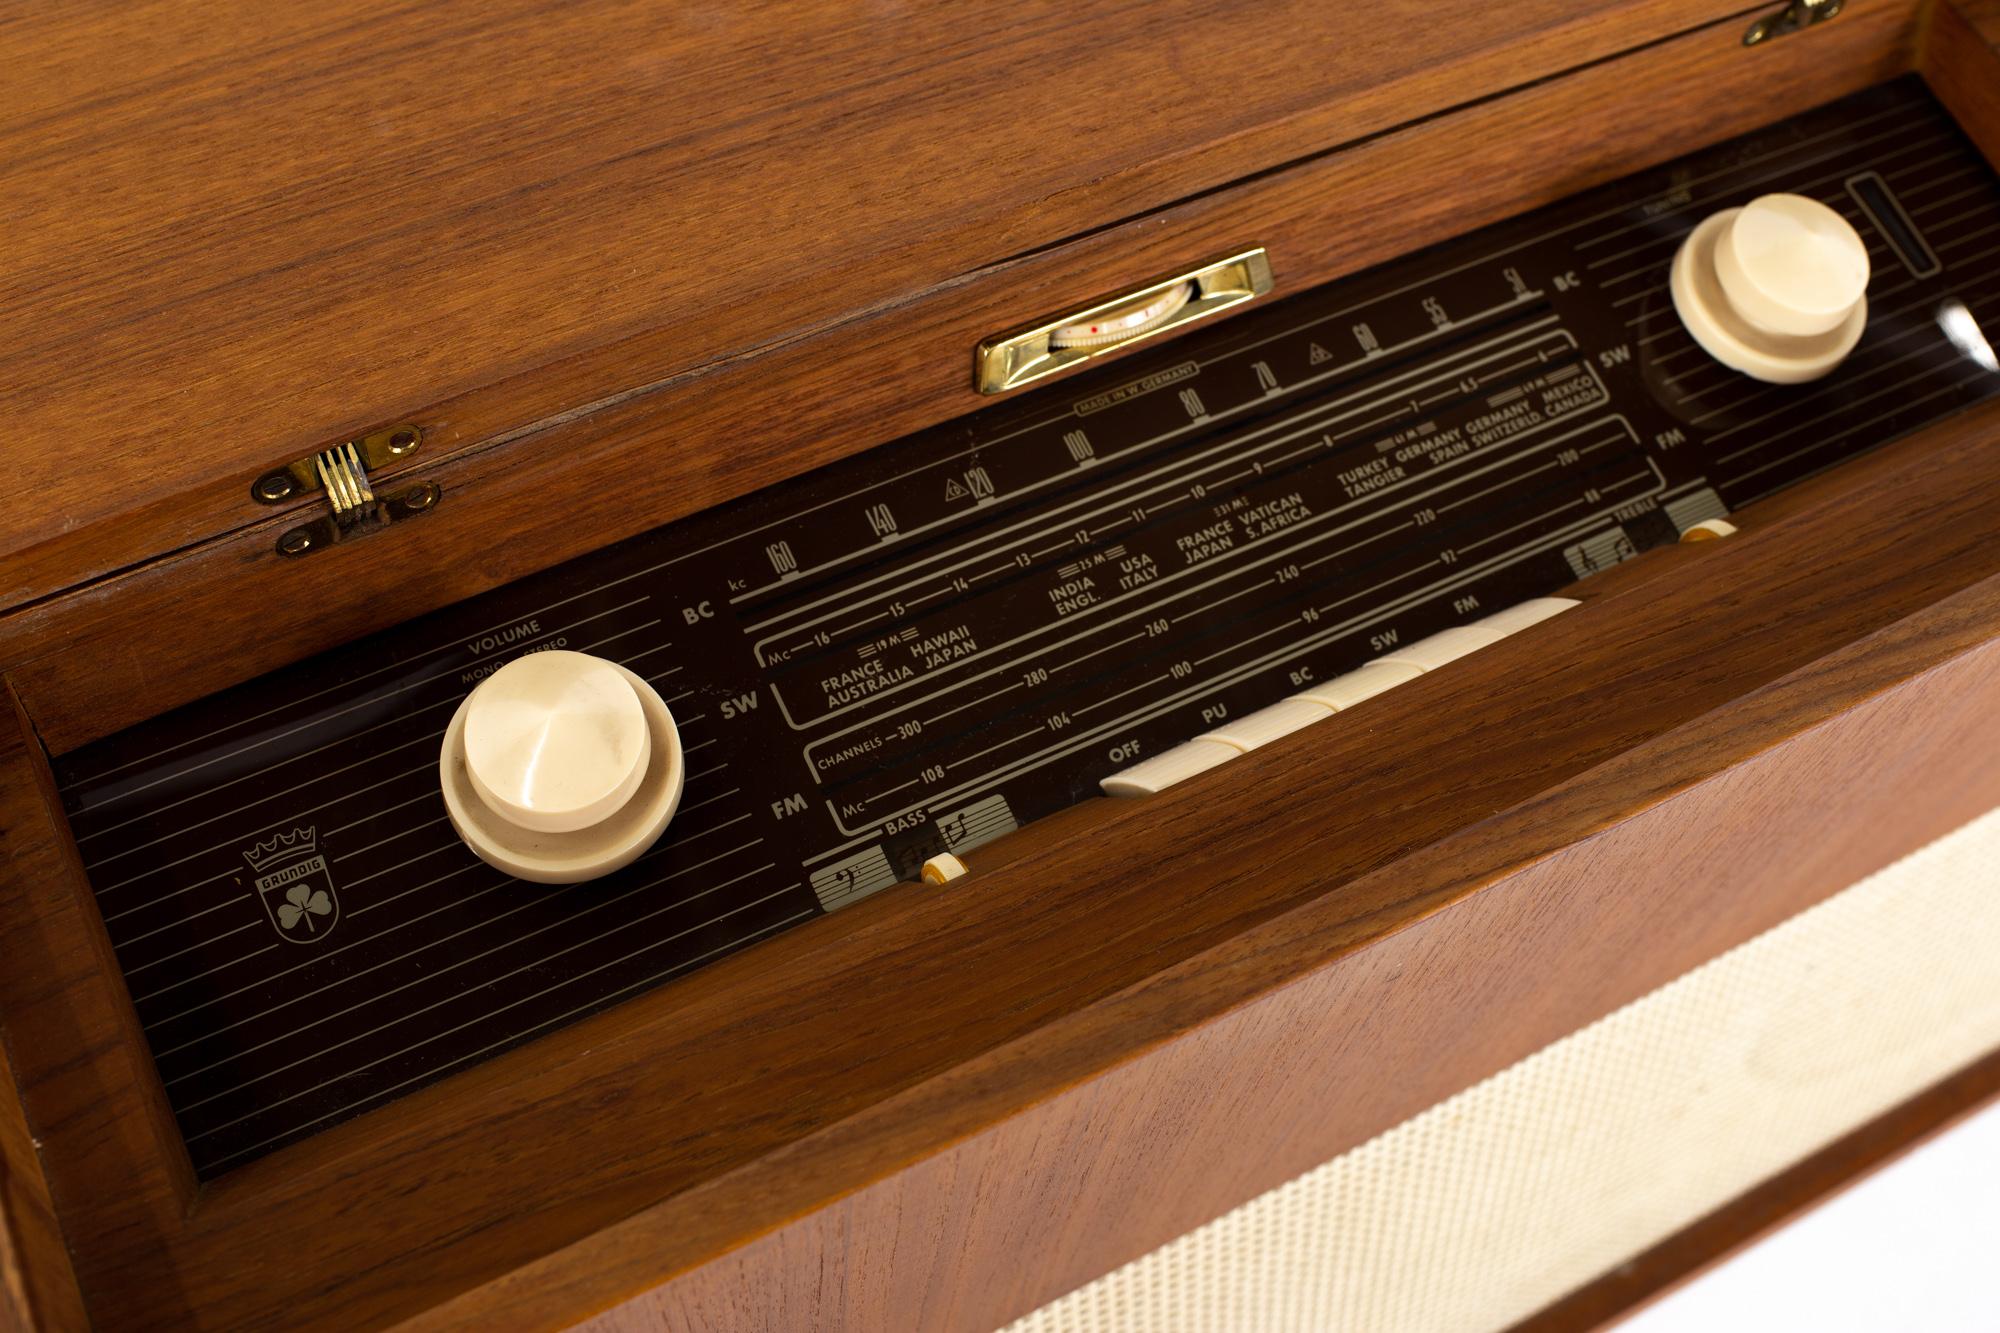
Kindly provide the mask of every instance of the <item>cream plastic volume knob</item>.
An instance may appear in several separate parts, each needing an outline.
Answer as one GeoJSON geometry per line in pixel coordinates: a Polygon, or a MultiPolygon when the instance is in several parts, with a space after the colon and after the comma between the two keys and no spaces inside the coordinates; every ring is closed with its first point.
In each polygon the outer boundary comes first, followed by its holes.
{"type": "Polygon", "coordinates": [[[1820,378],[1837,366],[1854,348],[1868,319],[1865,289],[1871,273],[1863,239],[1839,213],[1818,201],[1797,195],[1771,194],[1710,216],[1697,226],[1675,255],[1670,286],[1676,309],[1694,339],[1718,361],[1756,379],[1790,384],[1820,378]]]}
{"type": "Polygon", "coordinates": [[[666,704],[646,681],[616,663],[582,653],[555,650],[529,654],[505,665],[477,686],[461,705],[447,729],[440,757],[440,778],[450,821],[467,846],[488,863],[516,877],[546,883],[570,883],[595,878],[628,865],[656,841],[676,809],[686,776],[677,730],[666,704]]]}

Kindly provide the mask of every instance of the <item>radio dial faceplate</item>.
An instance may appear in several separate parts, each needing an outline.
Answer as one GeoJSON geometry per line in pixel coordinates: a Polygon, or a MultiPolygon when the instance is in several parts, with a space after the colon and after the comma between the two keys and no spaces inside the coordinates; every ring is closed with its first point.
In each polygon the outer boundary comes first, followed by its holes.
{"type": "MultiPolygon", "coordinates": [[[[979,846],[1115,785],[1139,791],[1226,761],[1295,726],[1368,726],[1368,699],[1532,619],[1562,589],[1640,551],[1702,534],[1773,492],[2000,391],[1990,339],[2000,315],[2000,180],[1914,75],[1372,270],[1244,308],[1093,369],[695,515],[237,687],[56,759],[70,825],[197,1177],[213,1176],[814,918],[970,861],[951,893],[980,893],[979,846]],[[1741,264],[1754,289],[1809,320],[1839,313],[1855,274],[1839,228],[1818,232],[1849,287],[1792,282],[1785,247],[1815,216],[1757,203],[1779,193],[1815,200],[1860,235],[1871,270],[1863,335],[1837,374],[1795,386],[1754,382],[1708,357],[1677,315],[1670,276],[1678,248],[1706,217],[1754,213],[1741,264]]],[[[793,430],[777,394],[760,439],[793,430]]],[[[1252,294],[1251,251],[1228,263],[1252,294]]]]}

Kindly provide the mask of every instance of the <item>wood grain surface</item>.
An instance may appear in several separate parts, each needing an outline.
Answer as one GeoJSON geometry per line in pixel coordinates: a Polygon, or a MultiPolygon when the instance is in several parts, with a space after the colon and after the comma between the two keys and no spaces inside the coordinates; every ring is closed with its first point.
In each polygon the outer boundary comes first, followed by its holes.
{"type": "MultiPolygon", "coordinates": [[[[10,957],[56,961],[0,973],[0,1017],[95,1316],[113,1325],[150,1320],[232,1327],[300,1315],[337,1328],[428,1316],[440,1323],[558,1322],[630,1297],[877,1182],[892,1181],[956,1142],[995,1128],[1349,953],[1362,958],[1340,984],[1392,983],[1401,940],[1427,918],[1445,958],[1396,1008],[1366,989],[1357,1036],[1398,1078],[1349,1081],[1338,1106],[1273,1096],[1229,1103],[1238,1156],[1218,1155],[1214,1190],[1188,1187],[1187,1210],[1224,1206],[1309,1164],[1340,1135],[1366,1137],[1994,804],[1990,699],[1924,673],[1988,671],[2000,603],[2000,511],[1989,505],[2000,411],[1989,407],[1846,465],[1745,512],[1739,537],[1654,552],[1585,589],[1585,607],[1316,727],[1143,803],[1092,802],[1024,829],[948,893],[907,886],[764,945],[229,1174],[185,1206],[172,1180],[125,1176],[158,1163],[143,1050],[100,1015],[81,1061],[73,1015],[122,1014],[122,990],[107,963],[70,965],[100,932],[66,846],[34,846],[42,873],[8,876],[0,911],[10,957]],[[1668,916],[1587,869],[1611,829],[1695,786],[1718,830],[1748,818],[1762,830],[1761,892],[1668,916]],[[1791,782],[1710,779],[1849,713],[1875,755],[1876,782],[1839,784],[1830,759],[1791,782]],[[1563,914],[1531,894],[1479,889],[1580,845],[1563,914]],[[1899,733],[1859,704],[1884,693],[1949,715],[1899,733]],[[1606,967],[1547,972],[1533,958],[1580,956],[1584,937],[1604,941],[1606,967]],[[1461,985],[1507,990],[1468,1009],[1461,985]],[[1469,916],[1442,911],[1459,900],[1491,904],[1469,916]]],[[[1090,1265],[1147,1248],[1190,1220],[1174,1208],[1130,1217],[1083,1206],[1104,1241],[1040,1270],[999,1249],[964,1309],[1033,1304],[1090,1265]]],[[[1047,1132],[1110,1132],[1076,1103],[1047,1132]]],[[[1694,842],[1695,821],[1645,838],[1651,852],[1694,842]]],[[[1264,1059],[1218,1035],[1210,1058],[1264,1059]]]]}
{"type": "MultiPolygon", "coordinates": [[[[194,1179],[66,825],[44,757],[35,745],[17,699],[0,696],[0,920],[0,1041],[12,1065],[7,1096],[18,1097],[30,1132],[41,1148],[46,1189],[68,1243],[84,1253],[105,1242],[92,1228],[98,1200],[117,1199],[122,1223],[153,1231],[175,1227],[194,1200],[194,1179]],[[51,1151],[67,1156],[59,1167],[47,1159],[51,1151]],[[59,1144],[79,1150],[70,1157],[59,1144]]],[[[40,1283],[60,1286],[64,1276],[45,1246],[39,1248],[40,1283]]],[[[50,1328],[74,1328],[74,1320],[53,1319],[50,1328]]]]}
{"type": "Polygon", "coordinates": [[[1989,160],[2000,164],[2000,0],[1980,0],[1964,7],[1947,4],[1935,5],[1927,16],[1921,50],[1921,67],[1933,91],[1971,136],[1989,160]]]}
{"type": "Polygon", "coordinates": [[[48,594],[263,517],[246,493],[257,474],[366,427],[417,416],[436,422],[427,458],[906,300],[984,266],[1471,99],[1502,91],[1744,9],[1740,0],[1517,0],[1468,22],[1441,21],[1427,0],[1332,6],[1311,0],[1128,0],[1085,6],[1028,0],[997,12],[926,2],[873,8],[830,0],[689,7],[644,0],[341,1],[298,9],[237,0],[129,5],[29,7],[0,27],[0,189],[7,241],[0,256],[0,376],[10,387],[0,484],[0,553],[12,566],[1,606],[48,594]],[[482,415],[444,406],[489,388],[482,415]]]}
{"type": "MultiPolygon", "coordinates": [[[[1917,21],[1908,0],[1877,0],[1811,32],[1747,53],[1733,21],[1556,79],[983,271],[889,310],[859,311],[839,328],[673,380],[653,392],[499,444],[417,462],[408,475],[438,481],[445,498],[435,513],[297,562],[274,554],[275,540],[296,518],[280,517],[0,620],[0,667],[15,677],[46,743],[58,753],[183,701],[978,406],[968,386],[970,350],[980,336],[1255,240],[1271,248],[1281,293],[1354,271],[1886,79],[1909,68],[1917,21]]],[[[484,423],[467,431],[477,437],[505,416],[498,401],[472,396],[455,408],[484,423]]]]}
{"type": "MultiPolygon", "coordinates": [[[[1975,31],[1989,48],[2000,48],[2000,0],[1950,0],[1950,2],[1936,7],[1934,15],[1948,25],[1954,17],[1961,20],[1975,31]]],[[[1948,34],[1953,30],[1948,26],[1941,30],[1948,34]]]]}
{"type": "Polygon", "coordinates": [[[0,1330],[67,1329],[83,1327],[87,1318],[44,1178],[38,1152],[21,1105],[4,1045],[0,1045],[0,1330]]]}
{"type": "MultiPolygon", "coordinates": [[[[1992,641],[1648,807],[1586,839],[1525,863],[1363,951],[1341,955],[1341,931],[1319,937],[1329,961],[1235,1010],[793,1225],[742,1248],[585,1325],[586,1329],[685,1333],[770,1328],[991,1330],[1395,1125],[1405,1101],[1427,1106],[1460,1090],[1466,1073],[1490,1074],[1853,882],[1935,815],[1972,817],[2000,798],[2000,777],[1986,757],[2000,740],[2000,641],[1992,641]],[[1888,784],[1833,780],[1860,767],[1888,784]],[[1913,820],[1909,801],[1944,805],[1913,820]]],[[[1201,967],[1255,966],[1277,949],[1302,946],[1333,921],[1315,905],[1264,924],[1201,961],[1201,967]]],[[[510,1278],[506,1286],[536,1310],[537,1293],[562,1280],[567,1254],[510,1278]]],[[[1164,1002],[1165,976],[1111,1002],[1135,1017],[1164,1002]]],[[[1440,849],[1427,849],[1386,873],[1432,881],[1440,849]]],[[[1713,715],[1665,743],[1702,746],[1726,720],[1713,715]]],[[[1819,688],[1812,671],[1772,686],[1759,703],[1819,688]]],[[[2000,580],[1975,598],[1990,633],[2000,605],[2000,580]]],[[[1543,797],[1555,809],[1606,775],[1595,774],[1543,797]]],[[[1663,747],[1645,746],[1614,765],[1651,763],[1663,747]]],[[[1001,1055],[981,1072],[998,1079],[1015,1063],[1001,1055]]],[[[1933,624],[1898,627],[1921,640],[1933,624]]]]}
{"type": "Polygon", "coordinates": [[[1329,278],[1880,80],[1924,57],[1972,115],[1993,51],[1893,0],[1746,55],[1720,9],[1649,3],[1505,6],[1471,37],[1377,39],[1403,0],[1304,19],[1225,78],[1205,64],[1239,49],[1176,37],[1207,8],[1026,18],[1003,38],[944,20],[907,35],[898,9],[836,34],[833,5],[648,30],[635,8],[341,6],[329,11],[48,10],[0,28],[0,51],[32,41],[46,77],[0,91],[0,197],[39,220],[17,304],[0,311],[5,382],[33,389],[0,437],[9,465],[69,419],[93,423],[28,510],[5,493],[8,602],[96,580],[0,618],[0,672],[20,697],[0,749],[0,1035],[88,1312],[104,1327],[552,1326],[636,1301],[623,1318],[752,1326],[776,1313],[901,1326],[991,1327],[1460,1089],[2000,802],[1991,760],[2000,712],[2000,406],[1970,412],[1754,506],[1732,540],[1657,551],[1585,584],[1586,607],[1145,803],[1088,802],[984,850],[952,890],[895,889],[196,1188],[49,783],[45,755],[288,660],[971,407],[964,354],[977,335],[1247,239],[1271,244],[1282,284],[1329,278]],[[445,484],[440,512],[301,563],[270,554],[286,518],[250,514],[242,489],[260,468],[351,427],[414,414],[434,435],[410,471],[445,484]],[[1150,115],[977,158],[940,129],[1012,92],[1064,88],[1089,71],[1170,68],[1206,121],[1150,115]],[[79,203],[75,224],[134,293],[54,280],[50,188],[136,164],[132,194],[79,203]],[[208,210],[158,191],[219,152],[206,125],[292,153],[294,168],[233,156],[208,210]],[[683,258],[737,232],[787,241],[730,250],[747,284],[714,318],[695,296],[735,290],[683,258]],[[1228,186],[1249,161],[1274,165],[1575,64],[1571,73],[1228,186]],[[707,108],[669,76],[707,58],[746,85],[737,103],[707,108]],[[840,92],[801,111],[783,76],[818,42],[840,92]],[[154,447],[197,416],[227,437],[213,456],[154,447]],[[840,169],[838,228],[804,205],[811,170],[840,169]],[[1732,896],[1690,868],[1731,856],[1761,888],[1732,896]],[[376,174],[344,175],[356,141],[380,147],[376,174]],[[1075,43],[1060,56],[1024,75],[1023,51],[1075,43]],[[583,97],[589,57],[614,86],[583,97]],[[893,223],[939,207],[921,235],[893,223]]]}

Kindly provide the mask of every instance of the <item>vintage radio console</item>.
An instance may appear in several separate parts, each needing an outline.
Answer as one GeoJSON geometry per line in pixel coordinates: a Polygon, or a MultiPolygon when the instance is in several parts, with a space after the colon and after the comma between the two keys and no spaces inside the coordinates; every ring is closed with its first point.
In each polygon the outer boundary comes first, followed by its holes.
{"type": "MultiPolygon", "coordinates": [[[[455,396],[397,398],[325,447],[209,469],[160,502],[19,540],[0,647],[20,722],[4,753],[5,1311],[30,1326],[513,1325],[1034,1328],[1250,1325],[1241,1294],[1205,1308],[1174,1273],[1210,1264],[1215,1291],[1267,1291],[1213,1218],[1295,1202],[1456,1094],[1544,1123],[1580,1095],[1545,1071],[1603,1018],[1711,1051],[1739,1038],[1669,1006],[1753,955],[1863,901],[1842,891],[2000,803],[1989,716],[2000,687],[2000,470],[1991,447],[2000,382],[2000,23],[1975,6],[1857,3],[1688,19],[1634,5],[1660,32],[1622,45],[1597,26],[1503,36],[1522,68],[1464,64],[1489,89],[1404,115],[1343,94],[1352,133],[1276,118],[1306,140],[1206,186],[1192,169],[1061,243],[997,239],[974,277],[882,303],[837,293],[830,323],[737,354],[719,340],[663,379],[638,373],[653,332],[515,374],[495,342],[455,396]],[[1199,1258],[1119,1268],[1171,1241],[1199,1258]]],[[[1801,1113],[1787,1077],[1763,1101],[1688,1113],[1813,1124],[1713,1188],[1522,1267],[1543,1276],[1454,1306],[1435,1282],[1341,1316],[1363,1327],[1591,1323],[1991,1092],[2000,1030],[1962,1024],[1939,1055],[1801,1113]]],[[[319,31],[259,38],[270,61],[345,40],[319,31]]],[[[1317,1326],[1330,1307],[1305,1296],[1255,1326],[1317,1326]]],[[[1740,1037],[1839,1046],[1827,1024],[1740,1037]]],[[[1652,1190],[1628,1153],[1605,1173],[1652,1190]]],[[[786,203],[837,209],[828,182],[786,203]]],[[[1405,1160],[1419,1181],[1456,1147],[1405,1160]]]]}

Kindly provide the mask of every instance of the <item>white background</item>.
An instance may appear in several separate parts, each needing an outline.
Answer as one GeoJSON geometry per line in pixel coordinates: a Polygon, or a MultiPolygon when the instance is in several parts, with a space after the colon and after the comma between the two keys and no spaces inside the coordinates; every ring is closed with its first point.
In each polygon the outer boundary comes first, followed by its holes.
{"type": "Polygon", "coordinates": [[[1914,1329],[1925,1333],[2000,1332],[2000,1106],[1995,1104],[1824,1203],[1622,1323],[1618,1333],[1720,1333],[1810,1330],[1814,1333],[1878,1333],[1914,1329]]]}

